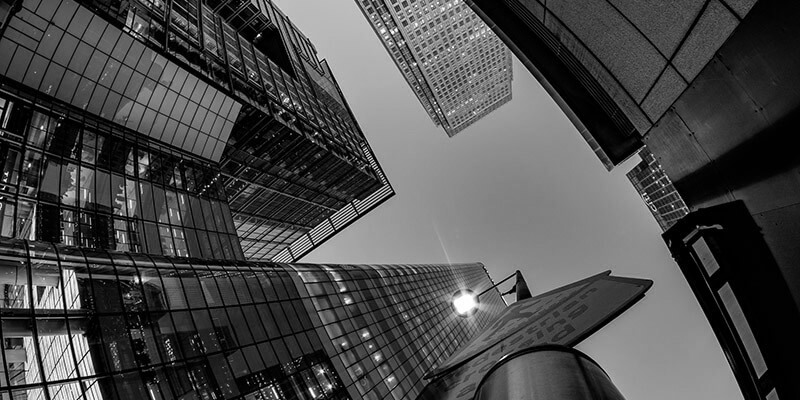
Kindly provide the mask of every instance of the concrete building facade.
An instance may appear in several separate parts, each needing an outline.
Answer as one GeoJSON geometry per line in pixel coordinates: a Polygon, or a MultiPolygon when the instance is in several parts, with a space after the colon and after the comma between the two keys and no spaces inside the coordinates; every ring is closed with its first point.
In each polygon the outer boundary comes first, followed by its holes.
{"type": "Polygon", "coordinates": [[[435,124],[442,126],[451,137],[496,109],[511,100],[512,69],[510,52],[478,16],[461,0],[438,1],[428,0],[357,0],[358,5],[408,83],[435,124]]]}

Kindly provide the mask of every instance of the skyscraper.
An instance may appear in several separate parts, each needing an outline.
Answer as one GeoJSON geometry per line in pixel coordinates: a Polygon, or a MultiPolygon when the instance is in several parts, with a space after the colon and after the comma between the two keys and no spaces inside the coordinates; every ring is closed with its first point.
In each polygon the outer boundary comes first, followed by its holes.
{"type": "Polygon", "coordinates": [[[327,334],[331,348],[326,348],[333,359],[339,359],[347,371],[344,381],[352,398],[375,399],[414,399],[427,382],[421,376],[445,360],[506,308],[496,289],[481,296],[481,309],[474,318],[466,319],[456,316],[451,305],[451,296],[460,289],[469,288],[478,292],[493,285],[482,264],[440,265],[372,265],[368,266],[328,265],[317,266],[302,264],[294,267],[303,281],[327,334]]]}
{"type": "Polygon", "coordinates": [[[278,400],[289,399],[384,399],[413,398],[422,386],[421,375],[444,359],[506,307],[495,290],[482,297],[482,316],[468,320],[455,316],[448,303],[453,292],[463,287],[489,288],[492,284],[482,264],[446,265],[334,265],[286,264],[201,260],[85,249],[47,243],[0,239],[0,282],[2,289],[0,324],[1,344],[0,398],[27,399],[138,399],[233,398],[278,400]]]}
{"type": "Polygon", "coordinates": [[[240,3],[192,0],[115,2],[114,1],[21,1],[0,9],[1,28],[0,93],[0,161],[3,165],[0,236],[59,242],[72,245],[146,253],[209,258],[294,260],[393,194],[325,61],[318,60],[314,47],[269,0],[240,3]]]}
{"type": "Polygon", "coordinates": [[[677,221],[689,212],[686,205],[659,163],[655,159],[654,155],[644,146],[638,154],[642,161],[626,174],[628,178],[643,200],[663,231],[665,231],[677,221]]]}
{"type": "MultiPolygon", "coordinates": [[[[492,26],[567,113],[607,167],[612,168],[646,145],[690,211],[681,227],[664,236],[716,331],[726,353],[742,355],[742,343],[730,339],[731,322],[742,326],[770,326],[762,318],[767,308],[755,293],[775,294],[772,309],[786,312],[771,314],[787,326],[800,326],[800,245],[800,180],[800,154],[796,150],[796,128],[800,123],[800,59],[795,54],[800,41],[800,6],[796,2],[704,0],[652,4],[600,1],[569,1],[469,0],[470,5],[492,26]],[[696,256],[689,247],[704,232],[712,232],[721,227],[725,245],[710,249],[714,261],[731,263],[726,273],[698,277],[696,256]],[[724,288],[717,286],[745,270],[753,274],[733,280],[724,288]],[[704,306],[709,301],[725,301],[725,311],[718,305],[704,306]],[[760,251],[742,252],[752,246],[760,251]],[[775,295],[785,289],[788,295],[775,295]]],[[[746,370],[735,356],[729,358],[747,399],[798,398],[800,387],[788,372],[779,349],[771,349],[775,357],[765,356],[757,370],[746,370]]],[[[759,345],[769,342],[755,334],[759,345]]]]}
{"type": "Polygon", "coordinates": [[[448,136],[453,136],[510,100],[511,96],[512,65],[510,52],[490,29],[460,0],[437,1],[431,0],[356,0],[359,6],[415,94],[435,124],[443,127],[448,136]]]}

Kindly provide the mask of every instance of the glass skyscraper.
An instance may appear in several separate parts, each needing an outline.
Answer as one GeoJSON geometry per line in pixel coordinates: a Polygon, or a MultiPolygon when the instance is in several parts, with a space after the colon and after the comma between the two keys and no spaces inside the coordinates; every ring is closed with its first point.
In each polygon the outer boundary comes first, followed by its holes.
{"type": "Polygon", "coordinates": [[[481,297],[482,311],[470,320],[454,316],[448,301],[454,291],[467,286],[479,290],[492,284],[482,264],[446,265],[322,265],[213,261],[76,248],[58,244],[0,239],[0,339],[3,343],[0,399],[301,399],[398,399],[415,397],[422,386],[421,375],[440,362],[500,313],[505,306],[496,290],[481,297]]]}
{"type": "Polygon", "coordinates": [[[415,94],[435,124],[443,127],[447,134],[451,137],[511,100],[512,63],[510,51],[481,19],[461,0],[438,1],[428,0],[355,0],[415,94]]]}
{"type": "Polygon", "coordinates": [[[326,349],[337,367],[343,366],[347,372],[340,373],[351,397],[355,399],[413,399],[420,393],[426,382],[421,377],[444,361],[505,309],[505,304],[496,289],[481,296],[480,310],[471,318],[463,318],[456,315],[451,306],[451,297],[457,290],[469,288],[479,292],[493,285],[483,265],[477,263],[452,265],[297,265],[293,267],[299,274],[311,299],[327,337],[326,349]]]}
{"type": "Polygon", "coordinates": [[[662,230],[666,231],[676,222],[689,213],[689,209],[654,155],[645,146],[638,153],[641,160],[626,176],[640,195],[662,230]]]}
{"type": "Polygon", "coordinates": [[[318,60],[314,46],[270,1],[139,0],[122,2],[105,0],[24,0],[0,5],[0,165],[0,236],[103,249],[184,257],[293,261],[394,194],[377,163],[325,60],[318,60]]]}

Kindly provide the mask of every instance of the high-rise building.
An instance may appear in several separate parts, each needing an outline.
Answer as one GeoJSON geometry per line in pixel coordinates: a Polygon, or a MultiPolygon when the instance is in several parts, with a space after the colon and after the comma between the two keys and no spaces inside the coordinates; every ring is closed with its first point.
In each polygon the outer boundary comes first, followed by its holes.
{"type": "Polygon", "coordinates": [[[646,146],[639,151],[638,155],[641,159],[640,163],[627,173],[628,178],[641,197],[663,231],[665,231],[677,221],[689,212],[686,205],[661,166],[646,146]]]}
{"type": "Polygon", "coordinates": [[[461,0],[436,1],[432,0],[356,0],[357,3],[404,77],[434,123],[443,127],[446,133],[451,137],[496,109],[511,100],[512,65],[510,52],[485,23],[461,0]]]}
{"type": "Polygon", "coordinates": [[[466,319],[455,315],[451,305],[451,297],[458,290],[468,288],[479,292],[494,285],[482,264],[436,265],[370,265],[366,266],[336,265],[310,265],[302,264],[294,267],[303,281],[329,340],[328,355],[339,360],[346,369],[345,385],[353,399],[414,399],[424,386],[423,375],[444,361],[505,309],[505,304],[496,289],[481,296],[479,312],[472,318],[466,319]]]}
{"type": "Polygon", "coordinates": [[[313,265],[201,260],[78,248],[55,244],[4,239],[0,241],[0,340],[1,344],[0,398],[7,399],[264,399],[390,399],[413,398],[423,385],[421,376],[486,325],[506,307],[495,289],[481,297],[481,317],[466,319],[456,316],[449,305],[451,293],[468,286],[479,290],[493,285],[482,264],[444,265],[313,265]]]}
{"type": "Polygon", "coordinates": [[[206,258],[295,260],[393,194],[325,61],[318,60],[314,46],[269,0],[241,2],[187,0],[118,2],[101,0],[69,1],[2,1],[0,35],[0,162],[4,167],[0,182],[0,236],[59,242],[71,245],[155,254],[206,258]]]}
{"type": "MultiPolygon", "coordinates": [[[[573,1],[468,0],[471,6],[489,23],[563,108],[586,138],[596,141],[599,156],[610,169],[646,145],[691,212],[715,208],[707,223],[686,223],[681,236],[664,236],[672,249],[693,232],[718,225],[734,236],[726,240],[740,245],[711,249],[719,259],[743,260],[740,249],[763,240],[764,246],[742,268],[752,272],[751,283],[763,272],[775,288],[785,287],[790,296],[778,296],[772,306],[787,312],[773,315],[786,326],[800,326],[800,245],[800,154],[796,150],[796,128],[800,123],[800,59],[795,54],[800,41],[800,5],[795,2],[767,1],[696,0],[655,4],[641,2],[573,1]],[[725,221],[752,225],[753,230],[725,229],[725,221]],[[775,266],[775,271],[767,273],[766,265],[775,266]]],[[[766,369],[760,368],[739,383],[747,399],[798,398],[800,390],[796,380],[783,376],[781,383],[775,384],[779,371],[797,371],[782,367],[780,359],[765,357],[766,369]]],[[[732,282],[729,288],[714,294],[716,301],[726,301],[735,324],[744,319],[751,325],[765,325],[762,311],[768,307],[749,308],[746,301],[768,291],[768,284],[748,292],[732,282]],[[742,313],[738,313],[731,296],[741,305],[742,313]]],[[[716,332],[730,331],[730,319],[711,317],[720,313],[706,313],[716,332]]],[[[735,353],[739,344],[721,340],[724,349],[735,353]]],[[[710,296],[693,286],[701,304],[710,296]]],[[[716,285],[724,281],[724,274],[708,281],[716,285]]],[[[736,374],[743,370],[740,365],[732,365],[736,374]]]]}

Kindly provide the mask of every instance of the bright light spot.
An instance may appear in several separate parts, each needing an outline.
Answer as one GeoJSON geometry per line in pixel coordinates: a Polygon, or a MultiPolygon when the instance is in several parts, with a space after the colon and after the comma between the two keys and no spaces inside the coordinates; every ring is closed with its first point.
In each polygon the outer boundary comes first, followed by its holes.
{"type": "Polygon", "coordinates": [[[464,316],[468,315],[475,311],[478,305],[478,302],[475,294],[470,291],[460,291],[453,299],[453,305],[457,314],[464,316]]]}

